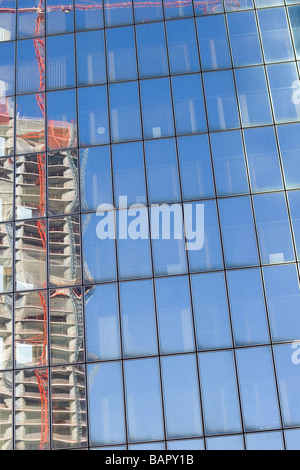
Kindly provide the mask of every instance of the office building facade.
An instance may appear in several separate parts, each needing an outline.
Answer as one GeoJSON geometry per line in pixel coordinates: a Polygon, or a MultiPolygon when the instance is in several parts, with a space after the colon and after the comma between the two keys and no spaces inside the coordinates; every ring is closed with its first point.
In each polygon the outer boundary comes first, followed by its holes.
{"type": "Polygon", "coordinates": [[[300,3],[296,0],[126,0],[1,0],[0,5],[0,450],[87,449],[135,450],[300,449],[300,284],[300,3]],[[169,219],[154,234],[152,210],[169,219]]]}

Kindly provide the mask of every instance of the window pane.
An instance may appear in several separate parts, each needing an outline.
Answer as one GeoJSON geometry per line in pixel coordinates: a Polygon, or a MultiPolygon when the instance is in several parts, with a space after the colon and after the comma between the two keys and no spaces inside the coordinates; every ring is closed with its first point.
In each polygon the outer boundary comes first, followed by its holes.
{"type": "Polygon", "coordinates": [[[249,197],[244,197],[242,198],[236,198],[220,199],[219,202],[221,221],[222,234],[225,254],[226,266],[229,267],[237,267],[258,265],[259,263],[253,217],[251,205],[249,197]]]}
{"type": "Polygon", "coordinates": [[[140,111],[138,87],[137,82],[131,82],[127,83],[110,85],[109,89],[110,99],[110,116],[112,139],[113,142],[141,139],[141,130],[140,111]]]}
{"type": "Polygon", "coordinates": [[[224,11],[223,4],[224,3],[220,1],[222,0],[216,0],[216,2],[210,3],[211,2],[202,4],[204,3],[203,2],[198,0],[193,0],[196,15],[200,16],[210,14],[215,14],[220,13],[224,11]]]}
{"type": "Polygon", "coordinates": [[[45,184],[46,180],[45,169],[46,163],[45,158],[45,154],[39,154],[27,156],[16,157],[16,195],[16,219],[28,219],[34,217],[44,217],[46,214],[45,199],[45,184]]]}
{"type": "Polygon", "coordinates": [[[49,267],[50,285],[60,287],[60,286],[81,284],[80,242],[79,216],[74,216],[72,217],[62,217],[49,220],[49,267]]]}
{"type": "Polygon", "coordinates": [[[118,311],[118,302],[116,284],[106,285],[88,286],[85,291],[85,310],[86,326],[87,348],[87,360],[90,361],[120,358],[119,318],[118,311]]]}
{"type": "Polygon", "coordinates": [[[162,370],[167,434],[167,438],[191,437],[202,435],[202,423],[200,411],[199,388],[196,364],[196,355],[184,355],[180,356],[166,357],[162,358],[162,370]]]}
{"type": "Polygon", "coordinates": [[[132,2],[131,0],[125,3],[123,8],[115,8],[116,3],[115,0],[105,0],[104,4],[105,22],[106,26],[112,26],[133,23],[132,2]]]}
{"type": "Polygon", "coordinates": [[[148,5],[150,3],[146,0],[134,0],[135,17],[135,21],[143,23],[149,21],[163,20],[163,15],[162,4],[161,0],[159,0],[153,4],[148,5]]]}
{"type": "Polygon", "coordinates": [[[12,158],[5,158],[0,160],[0,175],[1,179],[0,194],[0,222],[13,219],[13,189],[14,167],[14,163],[12,158]]]}
{"type": "MultiPolygon", "coordinates": [[[[201,59],[202,70],[210,70],[226,68],[231,68],[231,62],[225,22],[224,16],[219,16],[209,16],[201,18],[197,18],[197,23],[198,37],[201,59]]],[[[193,2],[197,13],[197,3],[200,5],[202,2],[193,2]]],[[[208,9],[210,7],[209,2],[205,3],[208,9]]]]}
{"type": "Polygon", "coordinates": [[[16,154],[40,152],[45,149],[45,123],[44,108],[45,94],[38,94],[36,95],[30,95],[18,96],[17,101],[17,111],[16,134],[17,134],[16,141],[16,154]]]}
{"type": "Polygon", "coordinates": [[[16,258],[15,262],[16,282],[16,286],[17,290],[28,290],[41,288],[46,286],[47,279],[46,258],[46,223],[42,220],[30,220],[16,223],[16,258]]]}
{"type": "Polygon", "coordinates": [[[280,395],[283,417],[284,426],[289,427],[299,426],[300,422],[300,410],[298,404],[298,400],[300,388],[299,361],[299,345],[297,342],[296,345],[287,344],[274,347],[280,395]]]}
{"type": "Polygon", "coordinates": [[[206,441],[207,446],[207,450],[214,451],[218,450],[219,451],[223,450],[227,451],[232,450],[244,450],[244,446],[243,437],[239,435],[240,436],[231,436],[221,437],[207,438],[206,441]]]}
{"type": "Polygon", "coordinates": [[[16,450],[49,450],[50,446],[50,437],[49,428],[46,423],[49,421],[48,384],[48,370],[42,369],[31,369],[22,371],[15,372],[15,388],[16,392],[15,401],[15,445],[16,450]]]}
{"type": "Polygon", "coordinates": [[[167,444],[167,449],[170,450],[204,450],[204,444],[203,439],[183,439],[185,440],[180,440],[168,441],[167,444]]]}
{"type": "Polygon", "coordinates": [[[284,8],[273,8],[271,9],[265,9],[258,11],[258,16],[266,62],[277,62],[290,60],[294,60],[294,56],[285,10],[284,8]]]}
{"type": "Polygon", "coordinates": [[[300,117],[300,100],[294,98],[294,91],[300,88],[300,84],[295,63],[285,63],[283,64],[268,65],[267,70],[271,92],[271,94],[276,123],[295,121],[298,121],[300,117]]]}
{"type": "Polygon", "coordinates": [[[137,444],[133,444],[128,446],[128,450],[132,450],[136,451],[141,450],[149,450],[147,451],[154,450],[165,450],[165,446],[163,442],[158,442],[156,443],[149,443],[137,444]]]}
{"type": "Polygon", "coordinates": [[[99,83],[105,83],[106,79],[106,70],[104,48],[104,40],[103,31],[93,31],[76,34],[77,73],[78,85],[91,85],[99,83]]]}
{"type": "Polygon", "coordinates": [[[148,212],[146,207],[138,207],[132,208],[128,211],[128,219],[125,208],[118,211],[117,216],[118,238],[117,236],[118,250],[119,274],[121,279],[128,279],[133,278],[148,277],[152,275],[151,259],[149,237],[148,212]]]}
{"type": "Polygon", "coordinates": [[[192,275],[192,290],[194,309],[197,337],[197,349],[211,349],[232,347],[230,325],[228,307],[228,303],[226,293],[224,275],[220,273],[215,273],[206,275],[192,275]]]}
{"type": "Polygon", "coordinates": [[[74,19],[73,4],[71,9],[68,0],[47,0],[47,7],[46,14],[47,12],[46,20],[47,30],[47,34],[55,34],[69,32],[73,31],[74,27],[74,19]],[[56,8],[59,6],[61,8],[56,8]]]}
{"type": "MultiPolygon", "coordinates": [[[[13,299],[11,295],[0,295],[0,322],[1,326],[0,337],[0,370],[12,368],[12,331],[13,327],[12,323],[13,315],[13,299]]],[[[1,424],[0,426],[0,436],[1,434],[1,424]]],[[[1,417],[1,410],[0,415],[1,417]]],[[[0,447],[1,450],[1,444],[0,447]]]]}
{"type": "Polygon", "coordinates": [[[14,149],[14,118],[15,112],[14,107],[15,107],[13,98],[0,98],[0,156],[7,156],[12,154],[14,149]]]}
{"type": "Polygon", "coordinates": [[[248,129],[244,131],[245,142],[252,190],[256,192],[268,191],[278,189],[283,189],[282,179],[279,159],[274,130],[272,127],[264,127],[266,128],[248,129]]]}
{"type": "Polygon", "coordinates": [[[278,125],[277,130],[279,141],[280,149],[284,172],[285,179],[287,188],[291,189],[300,187],[300,160],[299,156],[300,142],[300,124],[293,124],[289,125],[279,126],[278,125]]]}
{"type": "Polygon", "coordinates": [[[263,264],[276,264],[290,261],[294,261],[295,257],[292,242],[290,226],[288,218],[285,196],[284,193],[275,193],[273,194],[258,195],[254,196],[254,204],[261,256],[263,264]]]}
{"type": "Polygon", "coordinates": [[[87,445],[86,397],[85,386],[85,370],[83,366],[79,366],[57,367],[53,367],[51,372],[52,398],[52,432],[53,448],[83,447],[87,445]],[[62,415],[64,418],[62,421],[62,415]]]}
{"type": "Polygon", "coordinates": [[[89,211],[96,211],[100,204],[112,204],[111,172],[110,153],[108,145],[101,147],[81,149],[80,154],[80,167],[81,199],[81,207],[84,212],[89,211]]]}
{"type": "Polygon", "coordinates": [[[183,200],[199,199],[206,197],[214,197],[214,187],[212,173],[211,160],[208,140],[207,136],[201,135],[181,137],[177,139],[178,147],[180,168],[183,197],[183,200]]]}
{"type": "Polygon", "coordinates": [[[178,174],[178,167],[175,143],[174,139],[165,139],[161,140],[145,142],[146,156],[147,176],[148,182],[149,202],[153,204],[161,202],[171,202],[180,200],[180,192],[178,174]]]}
{"type": "Polygon", "coordinates": [[[158,318],[158,324],[160,336],[160,349],[163,354],[168,353],[192,351],[195,347],[193,330],[192,315],[188,279],[185,275],[185,277],[173,277],[155,280],[158,318]]]}
{"type": "Polygon", "coordinates": [[[207,435],[237,432],[241,432],[241,425],[237,391],[236,378],[232,353],[231,351],[204,353],[199,354],[200,373],[202,386],[202,396],[204,408],[205,427],[207,435]]]}
{"type": "Polygon", "coordinates": [[[297,59],[300,59],[300,33],[299,12],[299,6],[293,6],[295,7],[290,7],[288,8],[288,12],[292,30],[292,34],[296,51],[297,59]]]}
{"type": "Polygon", "coordinates": [[[13,224],[0,224],[0,292],[5,292],[13,290],[13,275],[12,273],[13,269],[12,264],[12,260],[13,228],[13,224]]]}
{"type": "Polygon", "coordinates": [[[80,146],[103,144],[109,142],[109,130],[107,104],[107,93],[105,85],[98,87],[86,87],[78,89],[79,122],[80,130],[80,146]]]}
{"type": "Polygon", "coordinates": [[[36,8],[36,0],[18,0],[18,38],[43,36],[44,32],[44,28],[43,24],[45,20],[44,1],[42,0],[41,3],[42,8],[36,8]],[[38,25],[38,17],[40,20],[40,25],[38,25]]]}
{"type": "Polygon", "coordinates": [[[227,15],[227,18],[230,36],[234,65],[236,67],[249,65],[262,64],[262,56],[256,21],[254,12],[251,11],[232,14],[234,15],[227,15]]]}
{"type": "MultiPolygon", "coordinates": [[[[15,82],[14,73],[15,75],[15,43],[12,42],[0,44],[0,55],[1,59],[0,72],[0,97],[8,96],[14,94],[15,82]]],[[[1,24],[1,13],[0,15],[0,26],[1,24]]],[[[20,43],[24,45],[24,42],[20,43]]],[[[3,6],[3,3],[0,5],[3,6]]]]}
{"type": "Polygon", "coordinates": [[[69,35],[55,36],[47,38],[47,89],[55,89],[71,87],[75,85],[75,74],[74,41],[74,34],[69,35]]]}
{"type": "Polygon", "coordinates": [[[295,264],[294,265],[278,266],[264,268],[264,277],[266,288],[267,300],[272,332],[273,341],[279,341],[298,340],[300,336],[300,323],[299,319],[300,297],[300,293],[299,280],[295,264]]]}
{"type": "Polygon", "coordinates": [[[127,410],[129,441],[149,441],[163,438],[163,424],[159,374],[158,363],[157,359],[145,359],[125,361],[125,380],[126,388],[127,410]]]}
{"type": "MultiPolygon", "coordinates": [[[[86,283],[91,283],[111,280],[115,280],[116,276],[115,251],[115,240],[108,238],[100,240],[97,235],[97,227],[103,218],[99,217],[95,214],[88,214],[82,218],[83,253],[83,259],[84,279],[86,283]]],[[[112,211],[109,216],[107,212],[103,219],[107,216],[111,222],[112,226],[112,233],[115,234],[114,212],[112,211]]]]}
{"type": "Polygon", "coordinates": [[[225,71],[223,72],[215,72],[203,74],[207,107],[209,126],[211,130],[217,130],[235,128],[239,127],[239,120],[236,97],[232,73],[231,71],[225,71]]]}
{"type": "Polygon", "coordinates": [[[190,75],[188,76],[172,77],[172,85],[174,106],[176,129],[178,134],[189,134],[207,130],[205,110],[204,107],[202,85],[200,75],[190,75]]]}
{"type": "Polygon", "coordinates": [[[164,27],[163,22],[146,25],[140,25],[136,27],[137,39],[137,45],[139,64],[139,72],[141,77],[144,78],[153,76],[168,75],[168,68],[165,37],[164,27]]]}
{"type": "Polygon", "coordinates": [[[164,8],[164,14],[166,19],[173,18],[189,16],[193,16],[193,2],[191,1],[184,2],[184,3],[179,0],[171,1],[167,0],[163,0],[164,8]]]}
{"type": "Polygon", "coordinates": [[[141,92],[144,133],[145,138],[156,138],[175,134],[174,133],[174,129],[169,79],[165,78],[152,80],[144,80],[140,82],[141,92]]]}
{"type": "Polygon", "coordinates": [[[125,441],[124,407],[122,379],[121,364],[117,362],[106,363],[90,364],[87,370],[88,373],[89,407],[90,445],[99,445],[104,444],[120,443],[125,441]]]}
{"type": "Polygon", "coordinates": [[[78,159],[76,150],[71,150],[67,151],[53,152],[48,153],[48,160],[47,164],[48,174],[48,207],[50,215],[64,214],[78,212],[79,208],[79,204],[78,159]]]}
{"type": "Polygon", "coordinates": [[[250,431],[277,428],[281,428],[276,388],[271,353],[269,348],[264,347],[262,348],[241,349],[237,350],[237,362],[242,405],[245,430],[250,431]]]}
{"type": "Polygon", "coordinates": [[[288,196],[291,213],[293,229],[295,239],[296,243],[297,255],[298,260],[300,260],[300,191],[296,191],[294,192],[288,192],[288,196]]]}
{"type": "Polygon", "coordinates": [[[294,430],[287,430],[284,432],[286,445],[287,450],[299,450],[300,448],[300,430],[296,429],[294,430]]]}
{"type": "Polygon", "coordinates": [[[62,91],[47,93],[47,109],[48,131],[48,149],[72,148],[77,146],[77,127],[75,90],[65,90],[67,91],[62,91]]]}
{"type": "Polygon", "coordinates": [[[134,204],[145,204],[146,202],[145,173],[143,151],[142,143],[130,143],[113,146],[113,162],[114,176],[115,198],[115,204],[117,208],[123,205],[119,197],[127,197],[127,203],[128,207],[134,204]]]}
{"type": "MultiPolygon", "coordinates": [[[[15,10],[16,12],[16,1],[4,0],[2,3],[2,7],[13,11],[9,12],[4,12],[0,14],[0,26],[1,30],[0,41],[6,41],[13,40],[15,37],[16,15],[15,10]]],[[[22,0],[19,0],[19,9],[22,3],[22,0]]]]}
{"type": "Polygon", "coordinates": [[[123,343],[124,353],[126,357],[133,356],[140,356],[157,354],[156,326],[153,295],[152,281],[132,281],[120,283],[122,321],[123,343]]]}
{"type": "Polygon", "coordinates": [[[264,298],[260,271],[256,269],[240,270],[227,271],[227,278],[234,334],[235,342],[236,346],[265,343],[269,342],[268,328],[265,303],[264,298]]]}
{"type": "Polygon", "coordinates": [[[29,292],[15,295],[15,367],[22,368],[29,366],[44,366],[48,364],[48,331],[47,324],[48,312],[47,291],[41,291],[37,292],[29,292]]]}
{"type": "Polygon", "coordinates": [[[282,437],[282,432],[269,432],[267,433],[255,433],[246,435],[246,450],[284,450],[284,447],[282,437]]]}
{"type": "Polygon", "coordinates": [[[0,372],[0,385],[1,393],[0,395],[5,405],[0,408],[0,450],[13,450],[13,415],[12,411],[13,407],[12,394],[13,377],[12,372],[0,372]]]}
{"type": "Polygon", "coordinates": [[[51,364],[77,363],[84,361],[83,315],[82,296],[82,288],[75,289],[58,289],[50,291],[50,323],[51,345],[51,364]]]}
{"type": "Polygon", "coordinates": [[[107,57],[109,81],[118,81],[137,78],[136,55],[134,33],[133,27],[128,27],[106,29],[107,57]]]}
{"type": "Polygon", "coordinates": [[[241,0],[239,3],[227,1],[225,3],[225,11],[236,11],[237,9],[241,9],[245,10],[249,9],[253,9],[253,0],[241,0]]]}
{"type": "MultiPolygon", "coordinates": [[[[199,61],[196,40],[194,23],[193,19],[187,19],[183,21],[181,20],[166,22],[169,55],[171,74],[190,72],[199,71],[199,61]]],[[[170,9],[166,8],[166,12],[170,9]]]]}
{"type": "Polygon", "coordinates": [[[204,209],[204,247],[200,250],[191,250],[188,252],[190,269],[192,272],[222,269],[223,263],[220,239],[220,234],[215,201],[203,201],[204,209]]]}
{"type": "Polygon", "coordinates": [[[240,131],[234,131],[232,132],[226,132],[210,134],[211,141],[215,175],[218,195],[223,196],[223,195],[244,194],[249,192],[249,190],[242,139],[240,131]]]}
{"type": "Polygon", "coordinates": [[[235,70],[235,74],[237,83],[237,88],[243,128],[244,127],[249,127],[272,123],[273,121],[270,108],[269,97],[266,82],[265,72],[263,67],[253,67],[249,68],[246,68],[235,70]]]}
{"type": "Polygon", "coordinates": [[[155,275],[165,275],[185,273],[187,269],[186,258],[185,244],[183,226],[183,221],[182,208],[180,204],[175,204],[172,206],[167,205],[157,206],[152,206],[151,211],[151,228],[152,244],[154,259],[154,265],[155,275]],[[164,217],[164,223],[160,224],[161,217],[164,217]],[[168,226],[168,221],[170,221],[170,226],[168,226]],[[165,214],[161,216],[160,214],[165,214]]]}
{"type": "Polygon", "coordinates": [[[102,0],[98,0],[95,2],[92,0],[86,0],[83,7],[82,0],[75,0],[75,6],[76,28],[78,30],[85,30],[99,28],[103,28],[103,9],[102,0]]]}

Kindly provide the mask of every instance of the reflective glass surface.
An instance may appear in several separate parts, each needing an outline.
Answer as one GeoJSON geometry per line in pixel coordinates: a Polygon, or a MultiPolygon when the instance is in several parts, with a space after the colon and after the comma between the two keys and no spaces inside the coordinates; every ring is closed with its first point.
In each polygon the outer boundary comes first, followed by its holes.
{"type": "Polygon", "coordinates": [[[0,7],[0,450],[38,450],[71,449],[153,451],[299,449],[300,325],[300,0],[121,0],[2,0],[0,7]]]}

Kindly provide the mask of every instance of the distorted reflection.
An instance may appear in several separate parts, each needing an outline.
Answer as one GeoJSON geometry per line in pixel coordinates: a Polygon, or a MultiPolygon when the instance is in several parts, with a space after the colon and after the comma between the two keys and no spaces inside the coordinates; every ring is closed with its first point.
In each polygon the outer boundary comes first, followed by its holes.
{"type": "Polygon", "coordinates": [[[71,366],[67,367],[56,367],[52,368],[52,416],[53,448],[76,447],[81,447],[86,445],[87,439],[86,406],[85,377],[85,369],[81,366],[71,366]]]}
{"type": "Polygon", "coordinates": [[[13,384],[12,372],[1,372],[0,375],[0,450],[12,450],[13,442],[12,415],[12,382],[13,384]]]}
{"type": "Polygon", "coordinates": [[[46,285],[46,225],[44,220],[27,220],[27,221],[16,223],[16,258],[15,262],[16,278],[16,286],[17,290],[26,290],[42,288],[46,285]]]}
{"type": "Polygon", "coordinates": [[[0,292],[12,291],[13,286],[12,273],[12,259],[13,237],[13,228],[12,224],[0,224],[0,292]]]}
{"type": "Polygon", "coordinates": [[[61,218],[51,219],[49,223],[49,241],[50,285],[57,287],[70,285],[81,284],[81,270],[80,247],[80,240],[79,217],[67,217],[61,218]]]}
{"type": "Polygon", "coordinates": [[[45,216],[45,154],[37,154],[33,155],[23,156],[16,158],[16,219],[25,219],[35,217],[41,217],[45,216]]]}
{"type": "Polygon", "coordinates": [[[47,295],[45,291],[16,294],[15,299],[15,351],[16,367],[47,365],[47,351],[48,347],[47,334],[47,295]]]}
{"type": "Polygon", "coordinates": [[[15,430],[16,450],[45,450],[49,449],[49,418],[48,395],[48,373],[47,369],[26,369],[15,374],[15,430]]]}
{"type": "Polygon", "coordinates": [[[82,300],[82,290],[79,288],[73,289],[59,289],[50,291],[50,318],[51,340],[51,360],[52,364],[58,364],[80,362],[84,361],[83,338],[83,323],[82,300]]]}
{"type": "Polygon", "coordinates": [[[4,159],[0,159],[0,221],[12,220],[13,216],[13,160],[10,158],[6,158],[4,159]]]}
{"type": "Polygon", "coordinates": [[[13,98],[0,98],[0,156],[7,156],[12,154],[14,147],[14,102],[13,98]]]}
{"type": "Polygon", "coordinates": [[[71,213],[78,212],[79,197],[78,180],[78,164],[77,151],[59,151],[48,153],[48,206],[50,215],[66,214],[71,213]]]}
{"type": "Polygon", "coordinates": [[[16,138],[16,153],[18,154],[39,152],[44,150],[45,146],[45,118],[43,109],[45,100],[45,93],[34,95],[30,95],[18,96],[17,101],[16,138]]]}
{"type": "Polygon", "coordinates": [[[12,314],[13,310],[12,295],[0,295],[0,369],[8,369],[12,368],[12,314]]]}

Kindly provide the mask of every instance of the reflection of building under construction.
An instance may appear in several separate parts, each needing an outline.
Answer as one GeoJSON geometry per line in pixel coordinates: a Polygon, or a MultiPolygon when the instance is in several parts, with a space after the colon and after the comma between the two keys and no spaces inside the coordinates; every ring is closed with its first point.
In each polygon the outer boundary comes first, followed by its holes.
{"type": "MultiPolygon", "coordinates": [[[[17,449],[48,449],[50,444],[49,403],[50,399],[48,369],[43,367],[48,365],[48,346],[50,338],[51,365],[58,367],[52,367],[51,386],[52,420],[52,438],[54,447],[82,446],[86,441],[86,434],[84,369],[80,366],[75,367],[62,365],[83,362],[82,288],[59,288],[67,283],[71,286],[81,284],[81,272],[79,216],[67,215],[78,211],[78,175],[77,152],[70,150],[56,150],[48,153],[47,158],[44,152],[15,157],[15,164],[10,156],[0,161],[1,195],[2,205],[0,210],[7,215],[11,209],[14,195],[16,223],[15,240],[16,247],[15,258],[16,286],[19,293],[14,296],[15,345],[14,360],[17,368],[24,368],[15,374],[15,436],[17,449]],[[47,257],[49,261],[49,279],[51,291],[43,290],[47,285],[47,257]],[[52,216],[47,227],[45,216],[47,212],[52,216]],[[15,196],[13,192],[13,171],[15,175],[15,196]],[[48,187],[46,192],[46,170],[48,174],[48,187]],[[48,332],[48,314],[50,321],[50,332],[48,332]]],[[[1,435],[5,436],[0,445],[1,449],[11,448],[12,383],[13,379],[11,372],[0,374],[1,401],[0,406],[0,419],[1,435]]],[[[12,341],[12,296],[4,295],[1,299],[0,327],[2,331],[2,339],[0,360],[6,366],[13,364],[10,349],[12,341]]],[[[17,142],[17,149],[24,148],[25,154],[29,149],[36,150],[43,142],[42,122],[29,119],[18,123],[19,135],[17,142]]],[[[10,224],[0,224],[0,241],[2,264],[6,270],[1,277],[6,285],[12,282],[12,252],[13,234],[10,224]]],[[[8,149],[12,146],[10,133],[12,126],[8,102],[2,110],[5,117],[5,125],[0,126],[2,144],[8,149]]],[[[50,123],[49,130],[54,140],[72,138],[72,125],[50,123]]]]}

